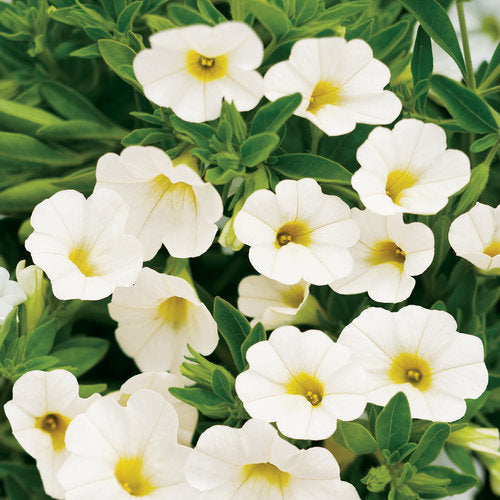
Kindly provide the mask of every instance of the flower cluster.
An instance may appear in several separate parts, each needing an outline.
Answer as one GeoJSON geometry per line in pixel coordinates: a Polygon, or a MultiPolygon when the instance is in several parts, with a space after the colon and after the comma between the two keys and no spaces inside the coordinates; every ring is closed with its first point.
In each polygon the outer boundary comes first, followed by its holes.
{"type": "MultiPolygon", "coordinates": [[[[500,75],[497,68],[483,67],[477,87],[469,56],[463,59],[458,42],[448,45],[453,30],[444,10],[435,0],[403,1],[411,19],[421,22],[412,54],[396,53],[389,39],[411,41],[410,24],[398,3],[392,14],[400,20],[380,31],[363,10],[371,2],[231,2],[227,10],[207,0],[166,6],[160,1],[110,6],[52,6],[37,20],[40,26],[52,19],[80,28],[98,43],[78,49],[59,49],[57,57],[101,58],[134,92],[134,118],[153,126],[128,133],[93,107],[75,118],[90,103],[75,90],[53,81],[38,67],[36,93],[23,92],[13,107],[21,116],[11,124],[13,139],[27,120],[26,103],[39,99],[68,119],[62,120],[41,109],[33,119],[43,125],[25,146],[46,155],[42,142],[75,139],[74,151],[58,145],[54,171],[72,162],[83,170],[53,182],[31,206],[31,216],[18,232],[34,264],[18,263],[15,282],[6,268],[0,267],[0,393],[13,392],[4,409],[15,439],[35,461],[46,494],[65,500],[126,500],[131,498],[195,500],[266,499],[327,500],[445,498],[476,486],[473,451],[490,474],[492,491],[500,491],[500,456],[498,432],[487,417],[499,407],[498,386],[496,355],[500,323],[493,318],[500,272],[500,206],[483,193],[498,153],[500,128],[491,85],[500,75]],[[431,34],[462,67],[467,87],[432,73],[431,34]],[[480,162],[463,152],[468,119],[473,133],[484,134],[469,149],[475,156],[490,148],[480,162]],[[77,380],[104,358],[110,385],[95,384],[100,372],[88,372],[89,384],[77,380]],[[96,168],[88,169],[83,139],[97,141],[96,168]],[[461,472],[433,463],[443,448],[461,472]],[[73,329],[94,329],[96,337],[73,335],[73,329]],[[100,27],[79,25],[90,18],[101,18],[100,27]],[[134,22],[149,27],[142,35],[134,32],[134,22]],[[442,22],[447,36],[436,34],[434,24],[442,22]],[[95,119],[105,120],[99,129],[88,131],[95,119]],[[114,332],[115,343],[107,354],[108,339],[114,332]],[[405,78],[405,67],[412,72],[411,86],[405,78]],[[152,32],[146,49],[143,35],[152,32]],[[459,100],[468,104],[461,115],[459,100]],[[472,111],[475,101],[482,116],[472,111]]],[[[0,12],[20,22],[21,0],[0,6],[0,12]]],[[[49,61],[43,35],[28,53],[49,61]]],[[[11,112],[3,103],[0,84],[0,117],[11,112]]],[[[457,2],[462,29],[464,8],[457,2]]],[[[4,64],[0,53],[0,83],[4,64]]]]}

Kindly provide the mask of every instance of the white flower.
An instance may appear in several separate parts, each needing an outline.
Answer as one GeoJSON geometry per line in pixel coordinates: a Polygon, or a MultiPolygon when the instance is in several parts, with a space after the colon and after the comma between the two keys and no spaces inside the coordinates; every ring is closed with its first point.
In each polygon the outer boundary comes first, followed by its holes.
{"type": "Polygon", "coordinates": [[[9,272],[4,268],[0,266],[0,327],[13,308],[26,300],[27,298],[25,293],[20,285],[14,281],[10,280],[9,272]]]}
{"type": "Polygon", "coordinates": [[[149,268],[143,268],[134,286],[125,288],[118,288],[114,293],[109,308],[110,316],[118,322],[116,337],[120,346],[126,354],[132,357],[141,371],[161,371],[170,370],[178,374],[180,365],[184,360],[184,355],[189,354],[187,344],[203,355],[209,355],[215,348],[218,341],[217,326],[206,306],[200,302],[193,287],[184,279],[159,273],[149,268]]]}
{"type": "Polygon", "coordinates": [[[144,260],[149,260],[154,257],[163,243],[171,255],[178,257],[192,257],[200,255],[209,248],[217,231],[216,221],[222,216],[222,202],[219,194],[211,184],[203,182],[199,175],[187,165],[181,164],[174,167],[170,158],[164,151],[152,146],[132,146],[123,150],[120,155],[108,153],[99,159],[96,172],[96,193],[103,189],[110,189],[118,193],[131,208],[128,216],[126,228],[127,232],[134,235],[141,241],[144,251],[144,260]]]}
{"type": "Polygon", "coordinates": [[[65,436],[68,425],[75,416],[85,411],[90,404],[101,396],[96,394],[86,399],[80,398],[78,394],[79,387],[76,378],[70,373],[64,370],[57,370],[46,372],[35,370],[26,373],[15,382],[13,389],[13,399],[5,404],[4,409],[11,426],[13,434],[25,451],[36,459],[46,494],[56,498],[64,499],[64,490],[57,479],[58,470],[68,455],[65,444],[65,436]]]}
{"type": "Polygon", "coordinates": [[[321,309],[315,297],[309,293],[309,284],[302,280],[294,285],[285,285],[261,275],[252,275],[242,279],[238,288],[238,309],[247,316],[254,318],[251,322],[252,326],[260,321],[266,329],[273,329],[285,324],[298,324],[305,323],[314,325],[318,323],[317,313],[321,309]]]}
{"type": "Polygon", "coordinates": [[[256,71],[263,59],[263,44],[255,32],[245,23],[232,21],[219,24],[213,27],[202,25],[194,25],[166,30],[150,36],[151,49],[142,50],[134,59],[133,66],[136,77],[143,86],[146,97],[157,105],[171,108],[180,118],[192,122],[202,122],[215,119],[220,116],[222,100],[233,101],[238,111],[247,111],[255,107],[263,95],[263,83],[261,75],[256,71]]]}
{"type": "Polygon", "coordinates": [[[470,262],[480,269],[492,274],[500,274],[500,204],[496,208],[476,202],[476,205],[469,211],[456,218],[451,224],[448,237],[451,246],[458,256],[462,257],[470,262]]]}
{"type": "Polygon", "coordinates": [[[462,418],[466,409],[465,398],[478,398],[486,388],[488,381],[488,374],[484,361],[483,345],[478,337],[456,332],[457,325],[453,317],[445,311],[429,310],[419,306],[409,305],[394,313],[380,308],[368,308],[341,332],[338,342],[351,348],[354,361],[363,365],[368,373],[367,401],[383,406],[400,390],[408,397],[412,418],[449,422],[462,418]]]}
{"type": "Polygon", "coordinates": [[[86,412],[73,420],[66,433],[66,445],[70,454],[59,473],[59,480],[66,490],[66,500],[125,500],[138,497],[157,500],[168,498],[179,499],[197,498],[197,492],[186,483],[184,471],[185,462],[191,450],[177,443],[177,417],[174,407],[156,392],[144,388],[131,396],[126,407],[120,406],[113,398],[105,397],[92,404],[86,412]]]}
{"type": "Polygon", "coordinates": [[[298,180],[283,180],[276,185],[276,195],[268,190],[259,190],[250,195],[235,219],[234,228],[237,239],[250,246],[249,260],[257,271],[267,277],[288,285],[295,284],[302,280],[317,285],[323,285],[347,275],[352,269],[352,258],[347,248],[353,246],[359,240],[359,229],[351,217],[348,205],[336,196],[324,194],[316,181],[309,178],[298,180]]]}
{"type": "Polygon", "coordinates": [[[467,184],[470,178],[470,163],[468,158],[462,151],[446,148],[446,134],[442,128],[432,123],[426,123],[413,119],[407,119],[397,122],[392,131],[386,128],[378,127],[371,132],[365,142],[358,148],[356,157],[361,167],[353,176],[351,182],[366,207],[376,213],[383,215],[392,215],[398,213],[435,214],[447,204],[448,198],[467,184]]]}
{"type": "Polygon", "coordinates": [[[300,450],[280,437],[277,432],[270,424],[254,419],[248,421],[239,429],[218,425],[212,426],[201,435],[196,446],[186,464],[186,475],[190,484],[205,493],[203,498],[207,500],[255,500],[259,499],[308,500],[360,500],[353,485],[340,480],[339,467],[334,457],[324,448],[316,447],[305,450],[300,450]]]}
{"type": "Polygon", "coordinates": [[[133,376],[122,385],[119,391],[109,394],[117,400],[122,406],[126,406],[131,395],[142,389],[149,389],[158,393],[167,401],[173,405],[179,419],[178,440],[179,444],[190,446],[192,438],[198,419],[198,412],[194,407],[174,397],[169,391],[169,387],[184,387],[183,381],[181,377],[170,373],[162,372],[148,372],[133,376]]]}
{"type": "Polygon", "coordinates": [[[47,275],[51,282],[54,295],[61,300],[71,299],[96,300],[106,297],[112,293],[117,286],[129,286],[134,282],[142,266],[142,252],[140,242],[134,237],[124,233],[128,207],[117,194],[109,190],[102,190],[93,194],[86,200],[81,193],[71,190],[64,190],[36,205],[30,220],[35,231],[27,238],[25,245],[33,260],[47,275]]]}
{"type": "Polygon", "coordinates": [[[346,134],[354,130],[356,123],[379,124],[388,124],[395,120],[401,111],[402,105],[394,93],[382,90],[390,81],[390,71],[383,63],[373,58],[372,48],[360,38],[347,42],[341,37],[324,37],[322,38],[304,39],[295,43],[291,51],[290,58],[271,67],[266,74],[264,80],[266,97],[273,102],[280,97],[298,92],[302,94],[302,101],[294,114],[308,119],[328,135],[333,136],[346,134]]]}
{"type": "Polygon", "coordinates": [[[431,264],[434,254],[434,237],[430,228],[419,222],[405,224],[401,213],[390,216],[381,216],[367,210],[360,211],[354,207],[350,213],[361,229],[360,241],[351,250],[354,260],[354,268],[350,275],[330,284],[331,288],[341,294],[351,294],[365,292],[375,301],[395,303],[407,299],[410,295],[415,285],[415,280],[412,276],[422,274],[431,264]]]}
{"type": "Polygon", "coordinates": [[[324,333],[318,330],[310,330],[303,332],[292,326],[284,326],[275,330],[270,336],[268,341],[262,341],[250,347],[246,355],[250,368],[236,377],[236,391],[246,410],[252,417],[276,423],[280,432],[291,438],[321,440],[332,435],[337,425],[337,420],[354,420],[363,413],[366,403],[365,391],[366,373],[359,365],[351,363],[351,355],[350,350],[341,345],[335,343],[324,333]]]}

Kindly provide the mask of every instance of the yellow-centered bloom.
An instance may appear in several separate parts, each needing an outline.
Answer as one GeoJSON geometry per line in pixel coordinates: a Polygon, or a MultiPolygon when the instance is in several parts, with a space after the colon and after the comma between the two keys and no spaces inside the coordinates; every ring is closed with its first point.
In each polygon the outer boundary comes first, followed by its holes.
{"type": "Polygon", "coordinates": [[[466,409],[465,399],[474,399],[480,396],[486,388],[488,381],[488,374],[484,361],[484,352],[482,342],[478,337],[456,332],[457,324],[451,315],[443,311],[429,310],[419,306],[409,305],[394,313],[380,308],[368,308],[341,332],[338,342],[352,349],[353,360],[365,368],[368,374],[367,401],[383,406],[398,392],[403,391],[408,398],[412,417],[435,421],[452,422],[462,417],[466,409]]]}
{"type": "Polygon", "coordinates": [[[151,49],[141,50],[134,60],[133,66],[136,77],[143,86],[146,97],[157,105],[171,108],[180,118],[192,122],[202,122],[215,119],[220,116],[222,100],[233,101],[238,110],[247,111],[255,107],[263,95],[263,79],[256,70],[261,64],[263,57],[263,44],[255,32],[246,23],[231,21],[211,27],[204,25],[194,25],[166,30],[150,36],[151,49]]]}

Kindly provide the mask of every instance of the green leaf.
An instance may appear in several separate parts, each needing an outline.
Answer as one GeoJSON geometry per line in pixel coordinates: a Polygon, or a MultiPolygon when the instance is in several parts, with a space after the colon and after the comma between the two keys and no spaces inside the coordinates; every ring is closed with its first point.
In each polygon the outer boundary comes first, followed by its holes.
{"type": "Polygon", "coordinates": [[[143,128],[134,130],[128,134],[121,140],[121,144],[126,147],[133,145],[145,145],[154,144],[165,140],[173,136],[169,131],[156,128],[143,128]]]}
{"type": "Polygon", "coordinates": [[[470,150],[473,153],[478,153],[486,150],[492,147],[499,139],[499,135],[494,133],[493,134],[489,134],[477,140],[471,145],[470,150]]]}
{"type": "Polygon", "coordinates": [[[408,11],[414,15],[431,38],[453,58],[464,75],[466,74],[465,64],[455,30],[446,12],[440,4],[434,0],[399,0],[408,11]]]}
{"type": "Polygon", "coordinates": [[[248,366],[246,359],[246,354],[249,348],[253,345],[261,341],[265,341],[267,337],[265,328],[263,327],[262,323],[257,323],[253,328],[241,345],[241,357],[245,365],[245,370],[248,366]]]}
{"type": "Polygon", "coordinates": [[[498,71],[498,67],[500,66],[500,41],[497,45],[495,50],[489,63],[485,73],[483,77],[483,81],[491,75],[494,71],[498,71]]]}
{"type": "Polygon", "coordinates": [[[93,395],[93,394],[100,393],[104,392],[107,388],[107,384],[103,383],[99,383],[101,384],[80,384],[79,387],[79,396],[82,398],[87,398],[93,395]]]}
{"type": "Polygon", "coordinates": [[[185,388],[171,387],[168,391],[178,399],[196,408],[204,415],[210,418],[216,418],[221,419],[226,418],[229,412],[230,404],[224,399],[212,392],[201,388],[185,388]]]}
{"type": "Polygon", "coordinates": [[[203,148],[209,148],[210,146],[209,141],[215,133],[214,129],[209,125],[205,123],[195,123],[187,122],[174,115],[170,116],[170,122],[175,130],[190,137],[195,144],[203,148]]]}
{"type": "Polygon", "coordinates": [[[61,366],[70,367],[66,368],[77,377],[88,371],[100,361],[105,355],[109,346],[109,342],[101,338],[81,336],[76,336],[62,343],[56,345],[51,355],[58,357],[61,366]]]}
{"type": "Polygon", "coordinates": [[[382,60],[394,50],[398,46],[405,36],[410,26],[409,22],[402,20],[375,34],[370,38],[369,43],[373,50],[373,54],[375,58],[382,60]]]}
{"type": "Polygon", "coordinates": [[[216,367],[212,374],[212,386],[215,393],[222,398],[232,403],[234,400],[234,377],[229,377],[227,372],[222,370],[216,367]]]}
{"type": "Polygon", "coordinates": [[[472,475],[476,475],[474,463],[470,453],[468,450],[461,446],[446,443],[444,447],[446,453],[452,462],[460,468],[464,473],[472,475]]]}
{"type": "Polygon", "coordinates": [[[51,184],[57,187],[67,189],[74,189],[86,194],[90,194],[93,190],[95,186],[96,180],[95,167],[91,167],[75,171],[69,175],[52,181],[51,184]]]}
{"type": "Polygon", "coordinates": [[[15,372],[11,378],[12,382],[16,380],[26,373],[33,370],[46,370],[50,369],[55,368],[59,361],[57,357],[53,356],[42,356],[30,359],[20,364],[15,367],[15,372]]]}
{"type": "Polygon", "coordinates": [[[450,427],[447,423],[437,422],[428,427],[410,458],[408,461],[418,469],[430,464],[437,458],[450,434],[450,427]]]}
{"type": "Polygon", "coordinates": [[[94,59],[100,57],[101,55],[98,44],[96,43],[71,51],[69,55],[73,57],[77,57],[87,59],[94,59]]]}
{"type": "MultiPolygon", "coordinates": [[[[450,468],[441,466],[429,466],[422,469],[419,471],[435,478],[448,479],[450,482],[445,487],[448,495],[454,495],[462,493],[477,485],[477,478],[471,475],[458,473],[454,470],[450,468]]],[[[436,498],[442,498],[440,497],[433,497],[436,498]]],[[[433,498],[431,497],[425,497],[428,498],[433,498]]]]}
{"type": "Polygon", "coordinates": [[[30,500],[33,496],[25,489],[23,485],[11,476],[7,476],[5,483],[5,487],[8,500],[30,500]]]}
{"type": "Polygon", "coordinates": [[[422,27],[421,25],[418,28],[411,61],[411,69],[414,87],[421,81],[427,79],[432,74],[433,68],[433,58],[431,46],[431,41],[429,37],[422,27]]]}
{"type": "Polygon", "coordinates": [[[369,431],[361,424],[354,422],[350,422],[338,421],[337,431],[341,436],[343,441],[348,449],[354,453],[359,455],[373,453],[378,449],[377,443],[369,431]]]}
{"type": "MultiPolygon", "coordinates": [[[[0,354],[5,354],[11,345],[18,337],[17,309],[17,306],[8,314],[0,328],[0,354]]],[[[0,359],[1,360],[4,356],[1,356],[0,359]]]]}
{"type": "Polygon", "coordinates": [[[231,352],[235,365],[239,372],[243,371],[245,367],[241,353],[241,346],[250,333],[251,327],[249,323],[246,319],[239,311],[226,301],[220,297],[216,297],[214,305],[214,318],[218,326],[220,332],[227,344],[231,352]]]}
{"type": "Polygon", "coordinates": [[[54,179],[50,178],[48,179],[36,179],[25,182],[6,189],[0,192],[0,212],[6,214],[15,213],[30,212],[39,203],[45,199],[50,197],[60,189],[53,184],[54,179]]]}
{"type": "Polygon", "coordinates": [[[471,178],[467,186],[461,196],[454,212],[455,216],[457,216],[467,211],[476,203],[487,184],[490,168],[487,163],[482,163],[471,170],[471,178]]]}
{"type": "Polygon", "coordinates": [[[246,0],[245,5],[248,12],[254,15],[269,32],[273,36],[279,38],[288,32],[291,26],[290,20],[288,18],[282,10],[276,6],[269,3],[264,0],[246,0]]]}
{"type": "Polygon", "coordinates": [[[117,28],[119,32],[124,33],[132,29],[134,20],[138,13],[143,3],[142,1],[134,1],[127,6],[120,14],[117,21],[117,28]]]}
{"type": "Polygon", "coordinates": [[[221,23],[227,21],[226,17],[219,12],[214,6],[210,0],[197,0],[197,6],[199,11],[205,18],[210,19],[215,23],[221,23]]]}
{"type": "Polygon", "coordinates": [[[221,120],[226,119],[231,126],[233,133],[234,137],[236,140],[237,144],[241,144],[245,139],[247,135],[247,128],[245,120],[242,117],[240,113],[236,108],[233,103],[228,103],[225,99],[222,103],[221,116],[221,120]]]}
{"type": "Polygon", "coordinates": [[[107,39],[101,39],[98,43],[101,54],[107,65],[121,78],[128,83],[139,89],[143,89],[133,76],[133,70],[131,75],[127,68],[132,67],[132,66],[136,53],[133,49],[123,43],[107,39]]]}
{"type": "Polygon", "coordinates": [[[37,327],[33,332],[29,333],[27,339],[25,357],[28,359],[49,354],[54,342],[57,331],[58,325],[57,319],[52,319],[47,322],[37,327]]]}
{"type": "Polygon", "coordinates": [[[36,135],[45,139],[62,141],[63,140],[72,140],[76,139],[83,140],[121,140],[127,132],[123,129],[107,125],[99,124],[94,121],[80,120],[68,120],[61,123],[46,126],[39,128],[36,135]]]}
{"type": "Polygon", "coordinates": [[[46,165],[49,167],[57,167],[78,165],[83,160],[79,155],[65,150],[52,148],[32,137],[22,134],[6,132],[0,132],[0,157],[18,160],[22,160],[38,164],[46,165]]]}
{"type": "Polygon", "coordinates": [[[321,182],[328,182],[346,185],[350,185],[352,175],[349,171],[339,164],[329,159],[311,154],[293,153],[277,157],[277,163],[270,165],[272,169],[284,175],[285,177],[293,179],[300,179],[306,177],[310,177],[321,182]]]}
{"type": "Polygon", "coordinates": [[[210,25],[214,24],[213,19],[204,17],[198,13],[195,9],[182,5],[176,4],[172,4],[167,7],[168,17],[181,26],[185,25],[198,24],[206,24],[210,25]]]}
{"type": "Polygon", "coordinates": [[[252,122],[251,129],[251,134],[254,135],[263,132],[272,132],[277,133],[279,130],[293,114],[293,113],[300,104],[303,96],[299,93],[296,93],[289,96],[282,97],[259,108],[252,122]]]}
{"type": "Polygon", "coordinates": [[[250,137],[244,141],[241,147],[241,160],[244,165],[251,167],[255,166],[267,159],[271,153],[278,145],[280,140],[278,135],[274,133],[262,133],[250,136],[250,137]]]}
{"type": "Polygon", "coordinates": [[[29,134],[34,134],[41,126],[63,123],[62,119],[54,115],[39,108],[30,106],[12,101],[0,99],[0,121],[2,128],[17,132],[21,132],[29,134]]]}
{"type": "Polygon", "coordinates": [[[404,393],[400,392],[393,397],[381,412],[376,420],[375,433],[378,444],[381,450],[386,449],[392,452],[407,443],[409,439],[411,428],[411,416],[409,404],[407,398],[404,393]]]}
{"type": "Polygon", "coordinates": [[[39,84],[40,93],[51,107],[64,118],[71,120],[86,120],[103,124],[111,124],[109,118],[98,110],[94,104],[80,93],[70,87],[54,81],[49,81],[39,84]]]}
{"type": "Polygon", "coordinates": [[[438,75],[432,75],[429,80],[430,86],[442,101],[451,115],[457,122],[460,126],[469,131],[479,133],[488,133],[497,131],[499,127],[492,114],[487,103],[480,97],[457,82],[444,76],[438,75]]]}
{"type": "Polygon", "coordinates": [[[432,226],[432,230],[434,234],[435,244],[435,252],[432,264],[432,269],[436,271],[438,270],[449,252],[450,247],[448,239],[449,228],[451,223],[450,219],[448,217],[443,215],[438,217],[432,226]]]}

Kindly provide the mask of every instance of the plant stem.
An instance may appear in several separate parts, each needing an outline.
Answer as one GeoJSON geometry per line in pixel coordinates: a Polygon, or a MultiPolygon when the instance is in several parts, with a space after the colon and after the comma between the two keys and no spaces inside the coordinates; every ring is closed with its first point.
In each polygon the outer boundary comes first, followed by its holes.
{"type": "Polygon", "coordinates": [[[500,76],[500,65],[499,65],[494,69],[492,71],[484,81],[480,84],[479,88],[482,89],[488,88],[490,84],[494,83],[496,79],[500,76]]]}
{"type": "Polygon", "coordinates": [[[463,5],[463,0],[457,0],[456,2],[461,36],[463,47],[465,59],[466,71],[466,78],[467,84],[471,90],[475,91],[476,88],[471,56],[468,36],[463,5]]]}
{"type": "Polygon", "coordinates": [[[480,93],[482,96],[486,96],[491,94],[500,93],[500,85],[496,85],[498,86],[491,87],[481,91],[480,93]]]}
{"type": "Polygon", "coordinates": [[[500,149],[500,137],[495,144],[493,146],[489,152],[484,162],[489,167],[496,155],[500,149]]]}
{"type": "Polygon", "coordinates": [[[311,123],[310,125],[311,129],[311,153],[313,154],[317,154],[318,150],[319,142],[323,136],[323,132],[321,130],[311,123]]]}

